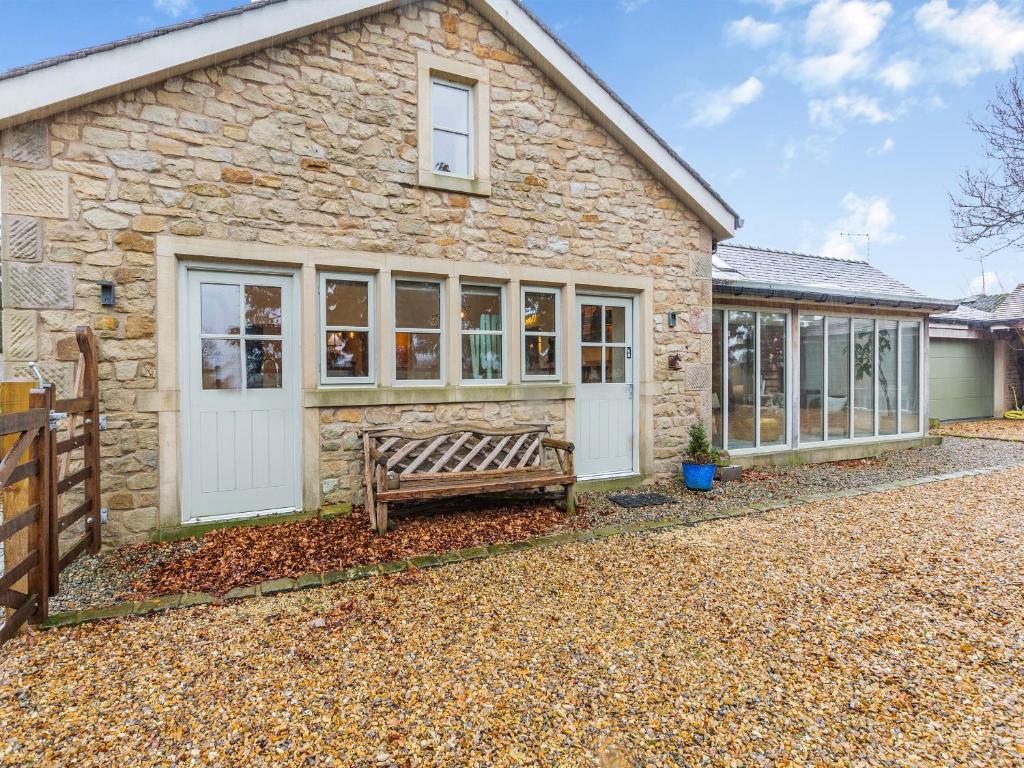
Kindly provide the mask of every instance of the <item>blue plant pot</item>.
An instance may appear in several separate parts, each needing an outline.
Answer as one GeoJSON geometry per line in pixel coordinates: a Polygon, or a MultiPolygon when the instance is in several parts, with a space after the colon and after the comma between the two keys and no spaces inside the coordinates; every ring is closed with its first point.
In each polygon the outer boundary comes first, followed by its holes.
{"type": "Polygon", "coordinates": [[[682,466],[685,485],[689,490],[707,491],[711,490],[716,469],[716,465],[712,464],[701,464],[683,463],[682,466]]]}

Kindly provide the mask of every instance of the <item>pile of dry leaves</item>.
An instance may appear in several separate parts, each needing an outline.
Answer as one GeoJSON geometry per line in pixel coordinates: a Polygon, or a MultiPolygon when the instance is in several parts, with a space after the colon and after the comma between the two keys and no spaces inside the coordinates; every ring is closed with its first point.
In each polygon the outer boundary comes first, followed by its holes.
{"type": "Polygon", "coordinates": [[[931,434],[944,436],[984,438],[1013,441],[1024,441],[1024,420],[996,419],[953,422],[945,423],[931,430],[931,434]]]}
{"type": "Polygon", "coordinates": [[[550,503],[523,503],[407,517],[397,521],[396,529],[382,536],[370,531],[363,513],[325,521],[316,518],[297,522],[259,527],[235,527],[218,530],[206,534],[199,549],[193,553],[161,564],[143,574],[133,585],[136,597],[193,592],[224,593],[235,587],[251,585],[266,580],[403,559],[419,555],[436,554],[473,546],[518,541],[550,531],[565,515],[550,503]]]}

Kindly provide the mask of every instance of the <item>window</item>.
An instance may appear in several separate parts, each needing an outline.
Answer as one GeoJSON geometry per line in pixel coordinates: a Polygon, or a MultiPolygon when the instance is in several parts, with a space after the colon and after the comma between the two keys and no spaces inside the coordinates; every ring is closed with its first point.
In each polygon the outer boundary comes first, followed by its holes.
{"type": "Polygon", "coordinates": [[[200,286],[201,374],[203,390],[280,389],[283,385],[283,331],[282,290],[279,285],[269,285],[203,282],[200,286]]]}
{"type": "Polygon", "coordinates": [[[396,279],[394,285],[395,329],[395,382],[415,382],[429,384],[443,384],[443,309],[442,284],[438,281],[396,279]]]}
{"type": "Polygon", "coordinates": [[[861,438],[891,437],[904,434],[915,434],[921,431],[920,322],[889,319],[824,317],[820,315],[804,315],[800,317],[801,385],[800,442],[805,443],[861,438]],[[822,380],[826,394],[823,404],[818,403],[822,380]],[[825,413],[825,430],[820,427],[820,410],[823,406],[825,413]],[[821,340],[823,324],[826,332],[823,346],[821,340]]]}
{"type": "Polygon", "coordinates": [[[472,87],[435,78],[431,82],[431,165],[435,172],[471,179],[473,173],[471,128],[472,122],[472,87]]]}
{"type": "Polygon", "coordinates": [[[785,312],[737,309],[712,311],[712,440],[716,447],[733,450],[786,446],[789,438],[788,417],[788,335],[789,315],[785,312]]]}
{"type": "Polygon", "coordinates": [[[490,72],[488,68],[421,51],[417,55],[417,99],[418,184],[423,187],[477,195],[489,195],[491,191],[490,170],[490,72]]]}
{"type": "Polygon", "coordinates": [[[522,368],[524,380],[558,380],[560,376],[559,333],[560,323],[559,290],[552,288],[522,288],[522,318],[523,348],[522,368]]]}
{"type": "Polygon", "coordinates": [[[462,284],[461,289],[461,340],[462,378],[464,382],[497,381],[503,380],[504,335],[503,330],[503,288],[498,286],[462,284]]]}
{"type": "Polygon", "coordinates": [[[371,383],[375,380],[374,363],[374,278],[369,276],[320,273],[321,369],[321,384],[350,383],[371,383]]]}

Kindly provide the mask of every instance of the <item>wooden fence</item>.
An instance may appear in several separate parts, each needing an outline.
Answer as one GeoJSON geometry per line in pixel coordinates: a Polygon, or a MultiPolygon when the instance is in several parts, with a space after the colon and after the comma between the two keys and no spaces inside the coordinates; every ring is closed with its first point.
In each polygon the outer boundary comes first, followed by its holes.
{"type": "Polygon", "coordinates": [[[3,499],[3,521],[0,525],[0,540],[4,547],[4,572],[0,579],[0,602],[8,611],[0,633],[0,642],[6,641],[26,623],[46,619],[48,598],[59,591],[59,573],[85,551],[98,552],[101,544],[100,507],[99,406],[95,338],[90,328],[80,326],[76,333],[80,356],[76,372],[75,391],[71,397],[58,399],[53,384],[30,390],[26,410],[11,410],[12,402],[5,402],[5,412],[0,415],[0,442],[6,449],[0,461],[0,487],[3,499]],[[85,520],[82,535],[62,549],[61,540],[77,522],[85,520]],[[68,495],[77,501],[69,512],[64,510],[64,500],[68,495]]]}

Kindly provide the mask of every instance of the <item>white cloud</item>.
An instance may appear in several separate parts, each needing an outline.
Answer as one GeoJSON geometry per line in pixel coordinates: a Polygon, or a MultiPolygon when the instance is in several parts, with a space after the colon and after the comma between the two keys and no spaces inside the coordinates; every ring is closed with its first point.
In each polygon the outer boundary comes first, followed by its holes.
{"type": "Polygon", "coordinates": [[[626,13],[631,13],[646,5],[651,0],[619,0],[618,6],[626,13]]]}
{"type": "Polygon", "coordinates": [[[895,91],[904,91],[918,80],[918,65],[914,61],[903,59],[892,61],[879,72],[878,79],[895,91]]]}
{"type": "Polygon", "coordinates": [[[988,294],[998,289],[1001,283],[998,273],[991,271],[986,271],[971,280],[968,285],[968,295],[988,294]]]}
{"type": "Polygon", "coordinates": [[[878,39],[892,12],[889,2],[867,2],[863,0],[820,0],[811,10],[807,17],[804,38],[810,53],[797,65],[796,77],[806,85],[813,87],[833,87],[852,76],[866,74],[873,59],[872,47],[878,39]]]}
{"type": "Polygon", "coordinates": [[[781,35],[782,25],[778,23],[758,21],[749,15],[741,19],[730,22],[726,28],[727,38],[732,41],[748,44],[753,47],[762,47],[778,40],[781,35]]]}
{"type": "Polygon", "coordinates": [[[866,239],[855,235],[870,235],[871,244],[896,242],[902,237],[892,230],[897,219],[890,209],[886,197],[862,197],[853,192],[848,192],[843,198],[841,204],[844,215],[829,226],[821,252],[824,256],[847,259],[863,259],[866,252],[866,239]]]}
{"type": "Polygon", "coordinates": [[[958,65],[958,71],[954,73],[955,78],[964,81],[985,70],[1004,70],[1011,67],[1019,54],[1024,53],[1024,22],[1018,6],[1004,7],[991,0],[958,11],[950,7],[947,0],[930,0],[916,10],[915,19],[921,29],[945,41],[961,51],[968,60],[958,65]]]}
{"type": "Polygon", "coordinates": [[[887,137],[880,146],[869,148],[867,154],[870,156],[879,156],[891,153],[895,147],[895,142],[891,137],[887,137]]]}
{"type": "Polygon", "coordinates": [[[691,125],[714,126],[720,124],[729,118],[738,108],[756,101],[763,94],[763,83],[756,77],[752,76],[745,81],[734,87],[720,89],[707,95],[703,103],[696,110],[690,121],[691,125]]]}
{"type": "Polygon", "coordinates": [[[873,124],[892,121],[896,118],[893,114],[883,109],[876,98],[863,95],[841,95],[830,98],[811,100],[808,106],[808,115],[812,124],[822,128],[837,128],[850,121],[861,121],[873,124]]]}
{"type": "Polygon", "coordinates": [[[176,18],[195,10],[192,0],[153,0],[153,8],[168,15],[176,18]]]}
{"type": "Polygon", "coordinates": [[[827,87],[836,86],[849,77],[867,72],[870,61],[870,56],[860,52],[840,51],[833,54],[808,57],[799,64],[799,78],[804,84],[814,87],[827,87]]]}

